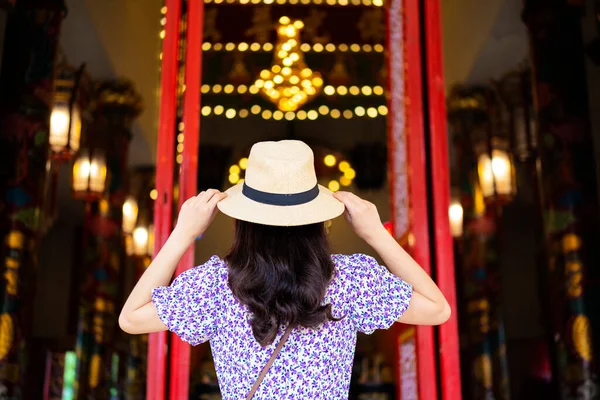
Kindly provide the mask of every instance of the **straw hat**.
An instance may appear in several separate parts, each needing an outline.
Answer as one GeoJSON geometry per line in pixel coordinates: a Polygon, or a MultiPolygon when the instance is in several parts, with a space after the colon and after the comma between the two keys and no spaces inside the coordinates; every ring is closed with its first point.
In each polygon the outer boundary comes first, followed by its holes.
{"type": "Polygon", "coordinates": [[[341,215],[344,210],[344,205],[332,196],[332,192],[318,184],[314,166],[314,158],[312,150],[304,142],[293,140],[286,140],[275,142],[258,142],[251,148],[244,181],[227,190],[228,196],[217,205],[224,214],[240,220],[266,225],[279,226],[297,226],[327,221],[341,215]]]}

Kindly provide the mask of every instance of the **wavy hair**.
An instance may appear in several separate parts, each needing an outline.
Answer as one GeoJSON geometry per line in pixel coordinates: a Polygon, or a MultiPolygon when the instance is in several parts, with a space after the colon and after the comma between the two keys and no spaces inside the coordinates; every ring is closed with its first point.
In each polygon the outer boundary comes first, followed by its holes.
{"type": "Polygon", "coordinates": [[[334,274],[334,265],[331,259],[324,223],[292,227],[279,227],[262,225],[236,220],[235,237],[231,250],[224,259],[229,269],[229,285],[235,297],[249,308],[252,314],[251,326],[254,337],[262,346],[266,346],[275,340],[280,324],[296,324],[300,326],[314,328],[327,321],[338,320],[332,316],[331,304],[321,305],[327,288],[334,274]]]}

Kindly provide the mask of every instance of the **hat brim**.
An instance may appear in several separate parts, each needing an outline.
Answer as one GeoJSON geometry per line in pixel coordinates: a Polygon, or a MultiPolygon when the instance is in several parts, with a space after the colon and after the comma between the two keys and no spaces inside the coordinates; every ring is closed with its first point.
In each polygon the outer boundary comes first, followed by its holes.
{"type": "Polygon", "coordinates": [[[242,194],[243,183],[239,183],[226,191],[227,197],[218,203],[218,207],[221,212],[233,218],[245,221],[264,225],[279,226],[299,226],[322,222],[333,219],[341,215],[344,211],[344,207],[343,203],[333,197],[332,192],[319,184],[319,195],[313,200],[304,204],[292,206],[278,206],[265,204],[253,201],[242,194]]]}

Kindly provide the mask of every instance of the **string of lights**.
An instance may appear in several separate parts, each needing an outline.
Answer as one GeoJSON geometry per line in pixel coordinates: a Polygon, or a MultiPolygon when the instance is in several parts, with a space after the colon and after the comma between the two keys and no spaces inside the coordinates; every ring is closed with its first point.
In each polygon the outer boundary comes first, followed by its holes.
{"type": "MultiPolygon", "coordinates": [[[[361,52],[366,53],[372,52],[381,53],[385,52],[383,44],[336,44],[330,43],[326,44],[318,43],[311,44],[307,43],[300,44],[300,50],[305,53],[310,52],[317,52],[315,53],[327,52],[331,53],[336,52],[352,52],[357,53],[361,52]]],[[[245,43],[247,42],[235,43],[231,42],[227,43],[218,43],[204,42],[202,47],[203,51],[226,52],[232,52],[236,51],[243,52],[271,52],[276,46],[272,43],[245,43]]],[[[161,38],[163,34],[161,30],[161,38]]]]}
{"type": "Polygon", "coordinates": [[[230,119],[243,119],[253,116],[257,116],[267,120],[311,120],[315,120],[321,117],[327,116],[333,119],[374,118],[388,115],[388,108],[384,105],[369,107],[358,106],[352,110],[349,109],[345,110],[331,109],[325,105],[320,106],[318,109],[293,111],[284,112],[280,110],[273,110],[256,105],[246,109],[227,108],[221,105],[214,106],[204,106],[201,110],[202,116],[207,117],[215,116],[230,119]]]}
{"type": "Polygon", "coordinates": [[[204,4],[224,4],[222,3],[230,4],[253,5],[257,5],[261,4],[268,5],[283,5],[287,4],[294,5],[318,5],[341,6],[358,6],[377,7],[381,7],[385,4],[383,0],[204,0],[204,4]]]}
{"type": "MultiPolygon", "coordinates": [[[[329,96],[384,96],[384,90],[382,86],[336,86],[328,85],[324,87],[322,94],[329,96]]],[[[223,85],[218,84],[212,85],[204,84],[201,89],[203,94],[259,94],[260,88],[255,85],[239,85],[235,86],[231,84],[223,85]]]]}

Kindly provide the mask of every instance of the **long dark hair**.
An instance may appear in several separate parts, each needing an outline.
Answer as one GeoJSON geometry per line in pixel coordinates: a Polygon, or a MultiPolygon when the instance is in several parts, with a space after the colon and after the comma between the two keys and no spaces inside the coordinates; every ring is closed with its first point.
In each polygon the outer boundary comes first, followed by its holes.
{"type": "Polygon", "coordinates": [[[252,314],[251,326],[254,337],[263,347],[273,342],[277,334],[280,324],[295,324],[305,327],[314,328],[327,321],[336,319],[332,316],[331,305],[321,305],[328,285],[334,275],[334,268],[323,223],[292,227],[279,227],[262,225],[236,220],[235,237],[232,248],[225,261],[229,268],[229,285],[235,297],[242,303],[248,306],[252,314]]]}

